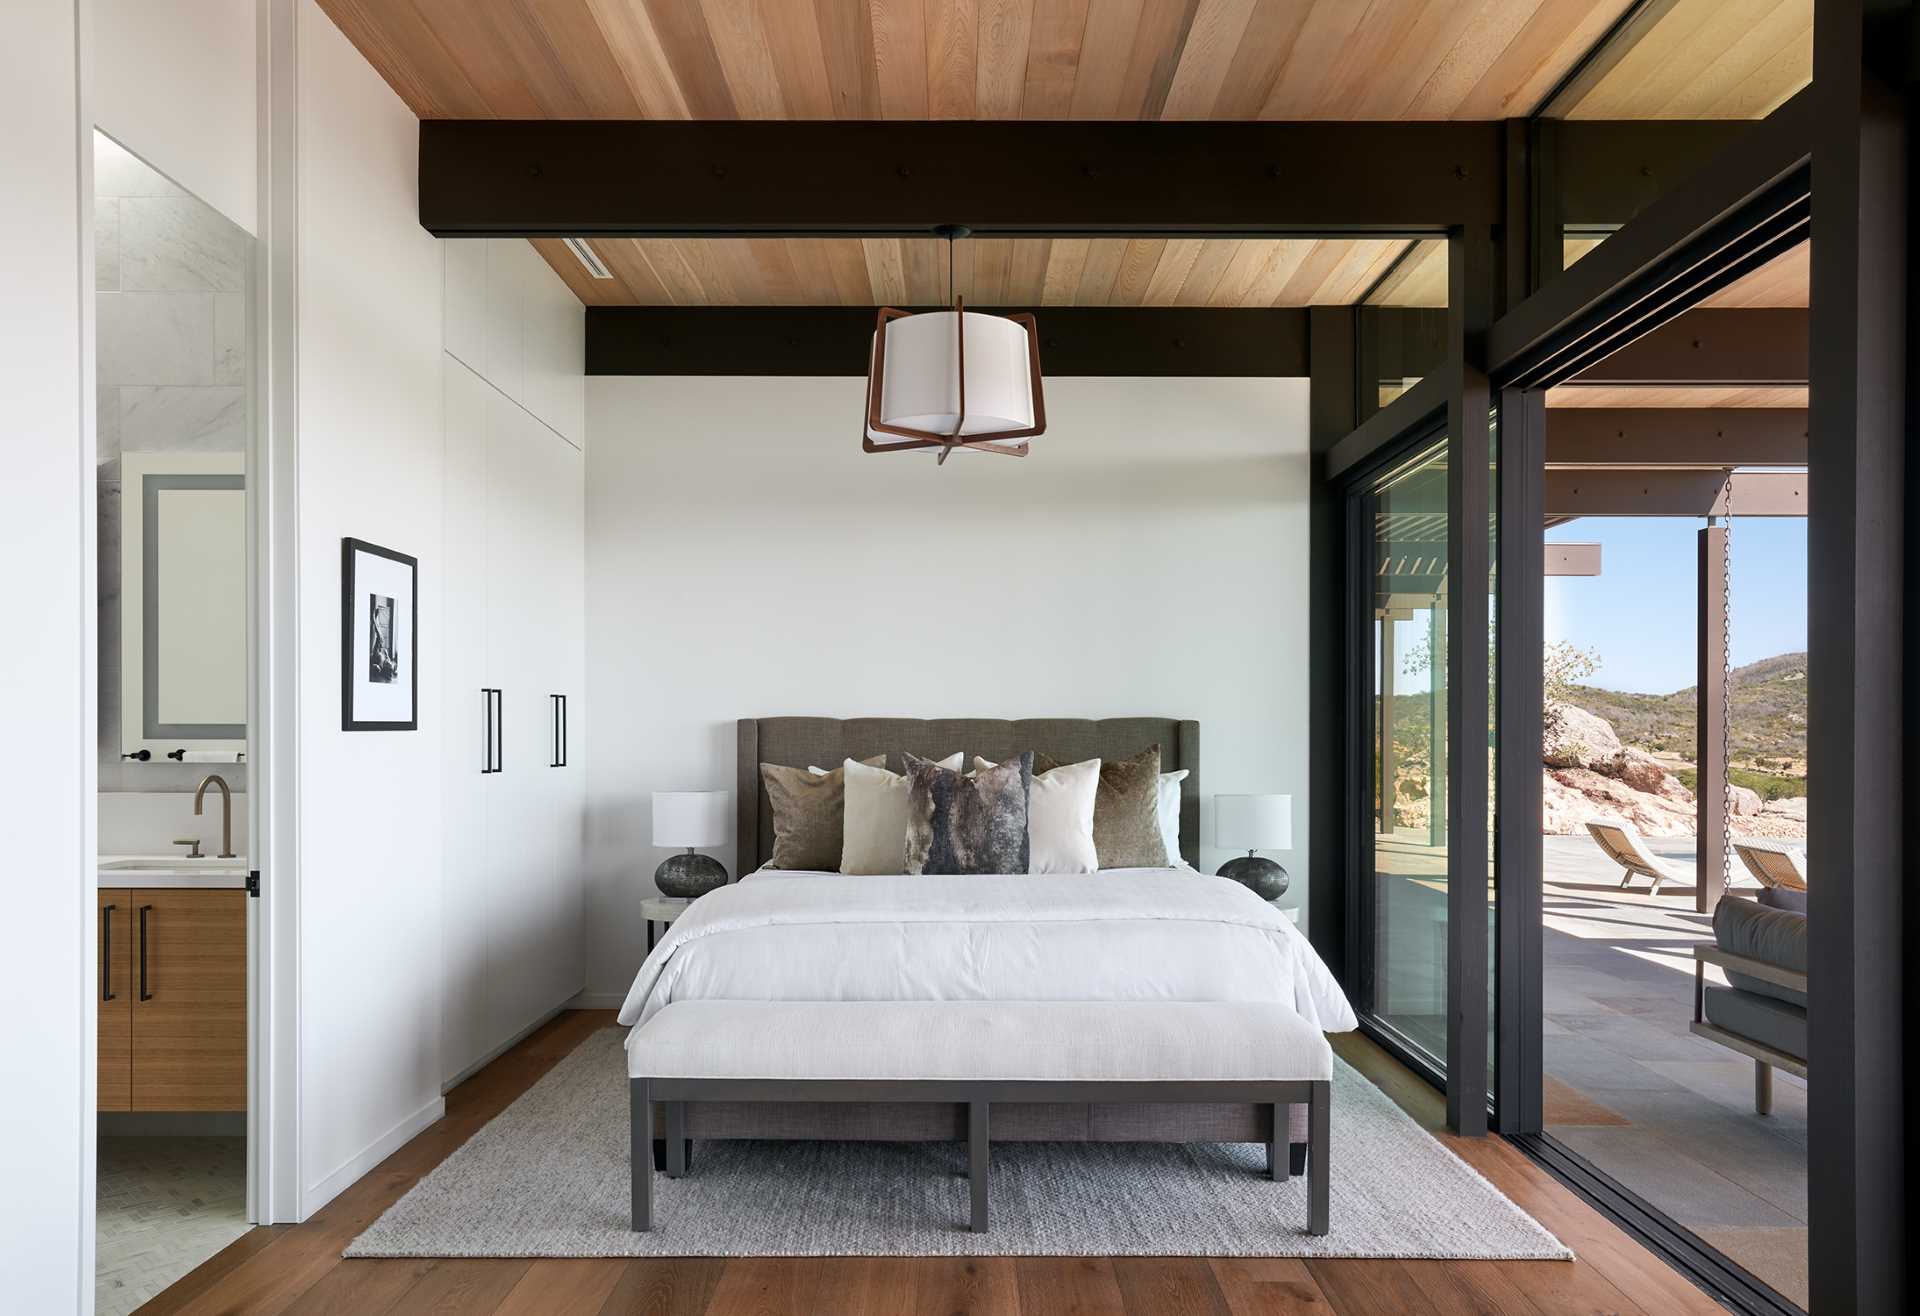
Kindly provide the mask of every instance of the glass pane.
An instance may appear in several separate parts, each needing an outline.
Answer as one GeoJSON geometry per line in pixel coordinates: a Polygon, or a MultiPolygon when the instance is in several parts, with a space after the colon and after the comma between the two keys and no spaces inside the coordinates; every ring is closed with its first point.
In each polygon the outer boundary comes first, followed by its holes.
{"type": "Polygon", "coordinates": [[[1445,239],[1410,240],[1387,271],[1371,289],[1357,315],[1359,357],[1357,365],[1361,375],[1360,419],[1364,420],[1417,383],[1444,360],[1448,290],[1447,243],[1445,239]]]}
{"type": "Polygon", "coordinates": [[[1446,838],[1447,556],[1447,445],[1444,439],[1393,474],[1376,492],[1373,579],[1374,672],[1372,1014],[1437,1061],[1446,1051],[1446,838]]]}

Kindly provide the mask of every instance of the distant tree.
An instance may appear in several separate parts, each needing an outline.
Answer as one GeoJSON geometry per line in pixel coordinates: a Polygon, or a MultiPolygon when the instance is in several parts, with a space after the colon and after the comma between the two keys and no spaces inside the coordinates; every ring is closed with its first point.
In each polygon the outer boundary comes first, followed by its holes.
{"type": "Polygon", "coordinates": [[[1567,641],[1547,642],[1543,652],[1543,689],[1544,697],[1543,730],[1546,739],[1551,740],[1559,734],[1564,719],[1564,713],[1573,689],[1598,670],[1599,660],[1592,650],[1581,648],[1567,641]]]}

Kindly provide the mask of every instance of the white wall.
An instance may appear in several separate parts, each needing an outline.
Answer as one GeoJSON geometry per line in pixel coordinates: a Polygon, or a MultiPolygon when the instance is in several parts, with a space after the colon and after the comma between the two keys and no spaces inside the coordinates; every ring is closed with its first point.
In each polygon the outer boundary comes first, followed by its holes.
{"type": "Polygon", "coordinates": [[[441,700],[440,641],[442,253],[417,222],[417,120],[311,0],[299,0],[299,216],[298,351],[299,689],[300,1183],[304,1211],[312,1211],[440,1113],[441,700]],[[341,539],[360,537],[419,558],[419,731],[342,733],[339,684],[341,539]]]}
{"type": "Polygon", "coordinates": [[[90,251],[81,244],[82,223],[90,223],[90,153],[79,52],[82,7],[73,0],[8,0],[0,52],[0,198],[0,285],[5,291],[0,321],[0,451],[5,454],[8,513],[0,519],[0,588],[9,616],[0,656],[0,738],[15,751],[0,757],[0,810],[11,872],[6,953],[0,955],[0,1000],[9,1003],[0,1064],[0,1126],[9,1130],[0,1167],[0,1293],[8,1310],[59,1313],[91,1311],[94,1059],[92,835],[93,758],[92,495],[90,251]]]}
{"type": "MultiPolygon", "coordinates": [[[[1307,381],[1300,379],[1048,379],[1049,430],[1025,460],[962,452],[938,470],[926,454],[865,455],[859,445],[861,379],[595,377],[588,382],[588,683],[594,728],[589,756],[591,994],[623,995],[645,951],[637,905],[663,852],[650,846],[648,795],[654,789],[733,788],[735,718],[786,714],[938,716],[1171,716],[1201,720],[1203,793],[1282,791],[1295,795],[1295,852],[1275,855],[1295,876],[1288,902],[1304,906],[1307,836],[1307,381]]],[[[1211,869],[1230,857],[1205,846],[1201,861],[1211,869]]],[[[1210,837],[1211,798],[1203,803],[1203,840],[1210,837]]]]}
{"type": "Polygon", "coordinates": [[[94,118],[99,127],[249,232],[257,232],[256,0],[93,0],[94,118]]]}

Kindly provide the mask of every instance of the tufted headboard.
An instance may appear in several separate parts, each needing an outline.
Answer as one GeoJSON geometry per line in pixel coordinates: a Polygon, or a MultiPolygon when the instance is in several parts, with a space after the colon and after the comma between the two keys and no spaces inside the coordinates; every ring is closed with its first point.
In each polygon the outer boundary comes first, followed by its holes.
{"type": "Polygon", "coordinates": [[[1099,719],[1044,718],[1015,720],[964,718],[949,719],[777,717],[739,720],[736,799],[738,850],[735,864],[742,875],[763,865],[772,854],[773,836],[770,805],[759,772],[759,764],[831,768],[848,759],[887,754],[889,768],[902,772],[901,751],[932,758],[958,751],[995,760],[1027,750],[1043,751],[1061,762],[1129,757],[1154,744],[1160,745],[1162,772],[1189,770],[1181,786],[1180,845],[1186,863],[1199,866],[1199,722],[1147,717],[1099,719]]]}

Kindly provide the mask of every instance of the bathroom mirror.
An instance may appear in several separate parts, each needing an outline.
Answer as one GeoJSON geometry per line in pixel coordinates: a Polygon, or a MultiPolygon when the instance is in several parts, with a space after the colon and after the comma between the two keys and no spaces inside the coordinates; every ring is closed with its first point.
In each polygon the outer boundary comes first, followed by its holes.
{"type": "Polygon", "coordinates": [[[246,506],[243,453],[127,452],[122,455],[122,580],[121,601],[122,753],[136,758],[234,761],[245,752],[247,687],[246,506]]]}

